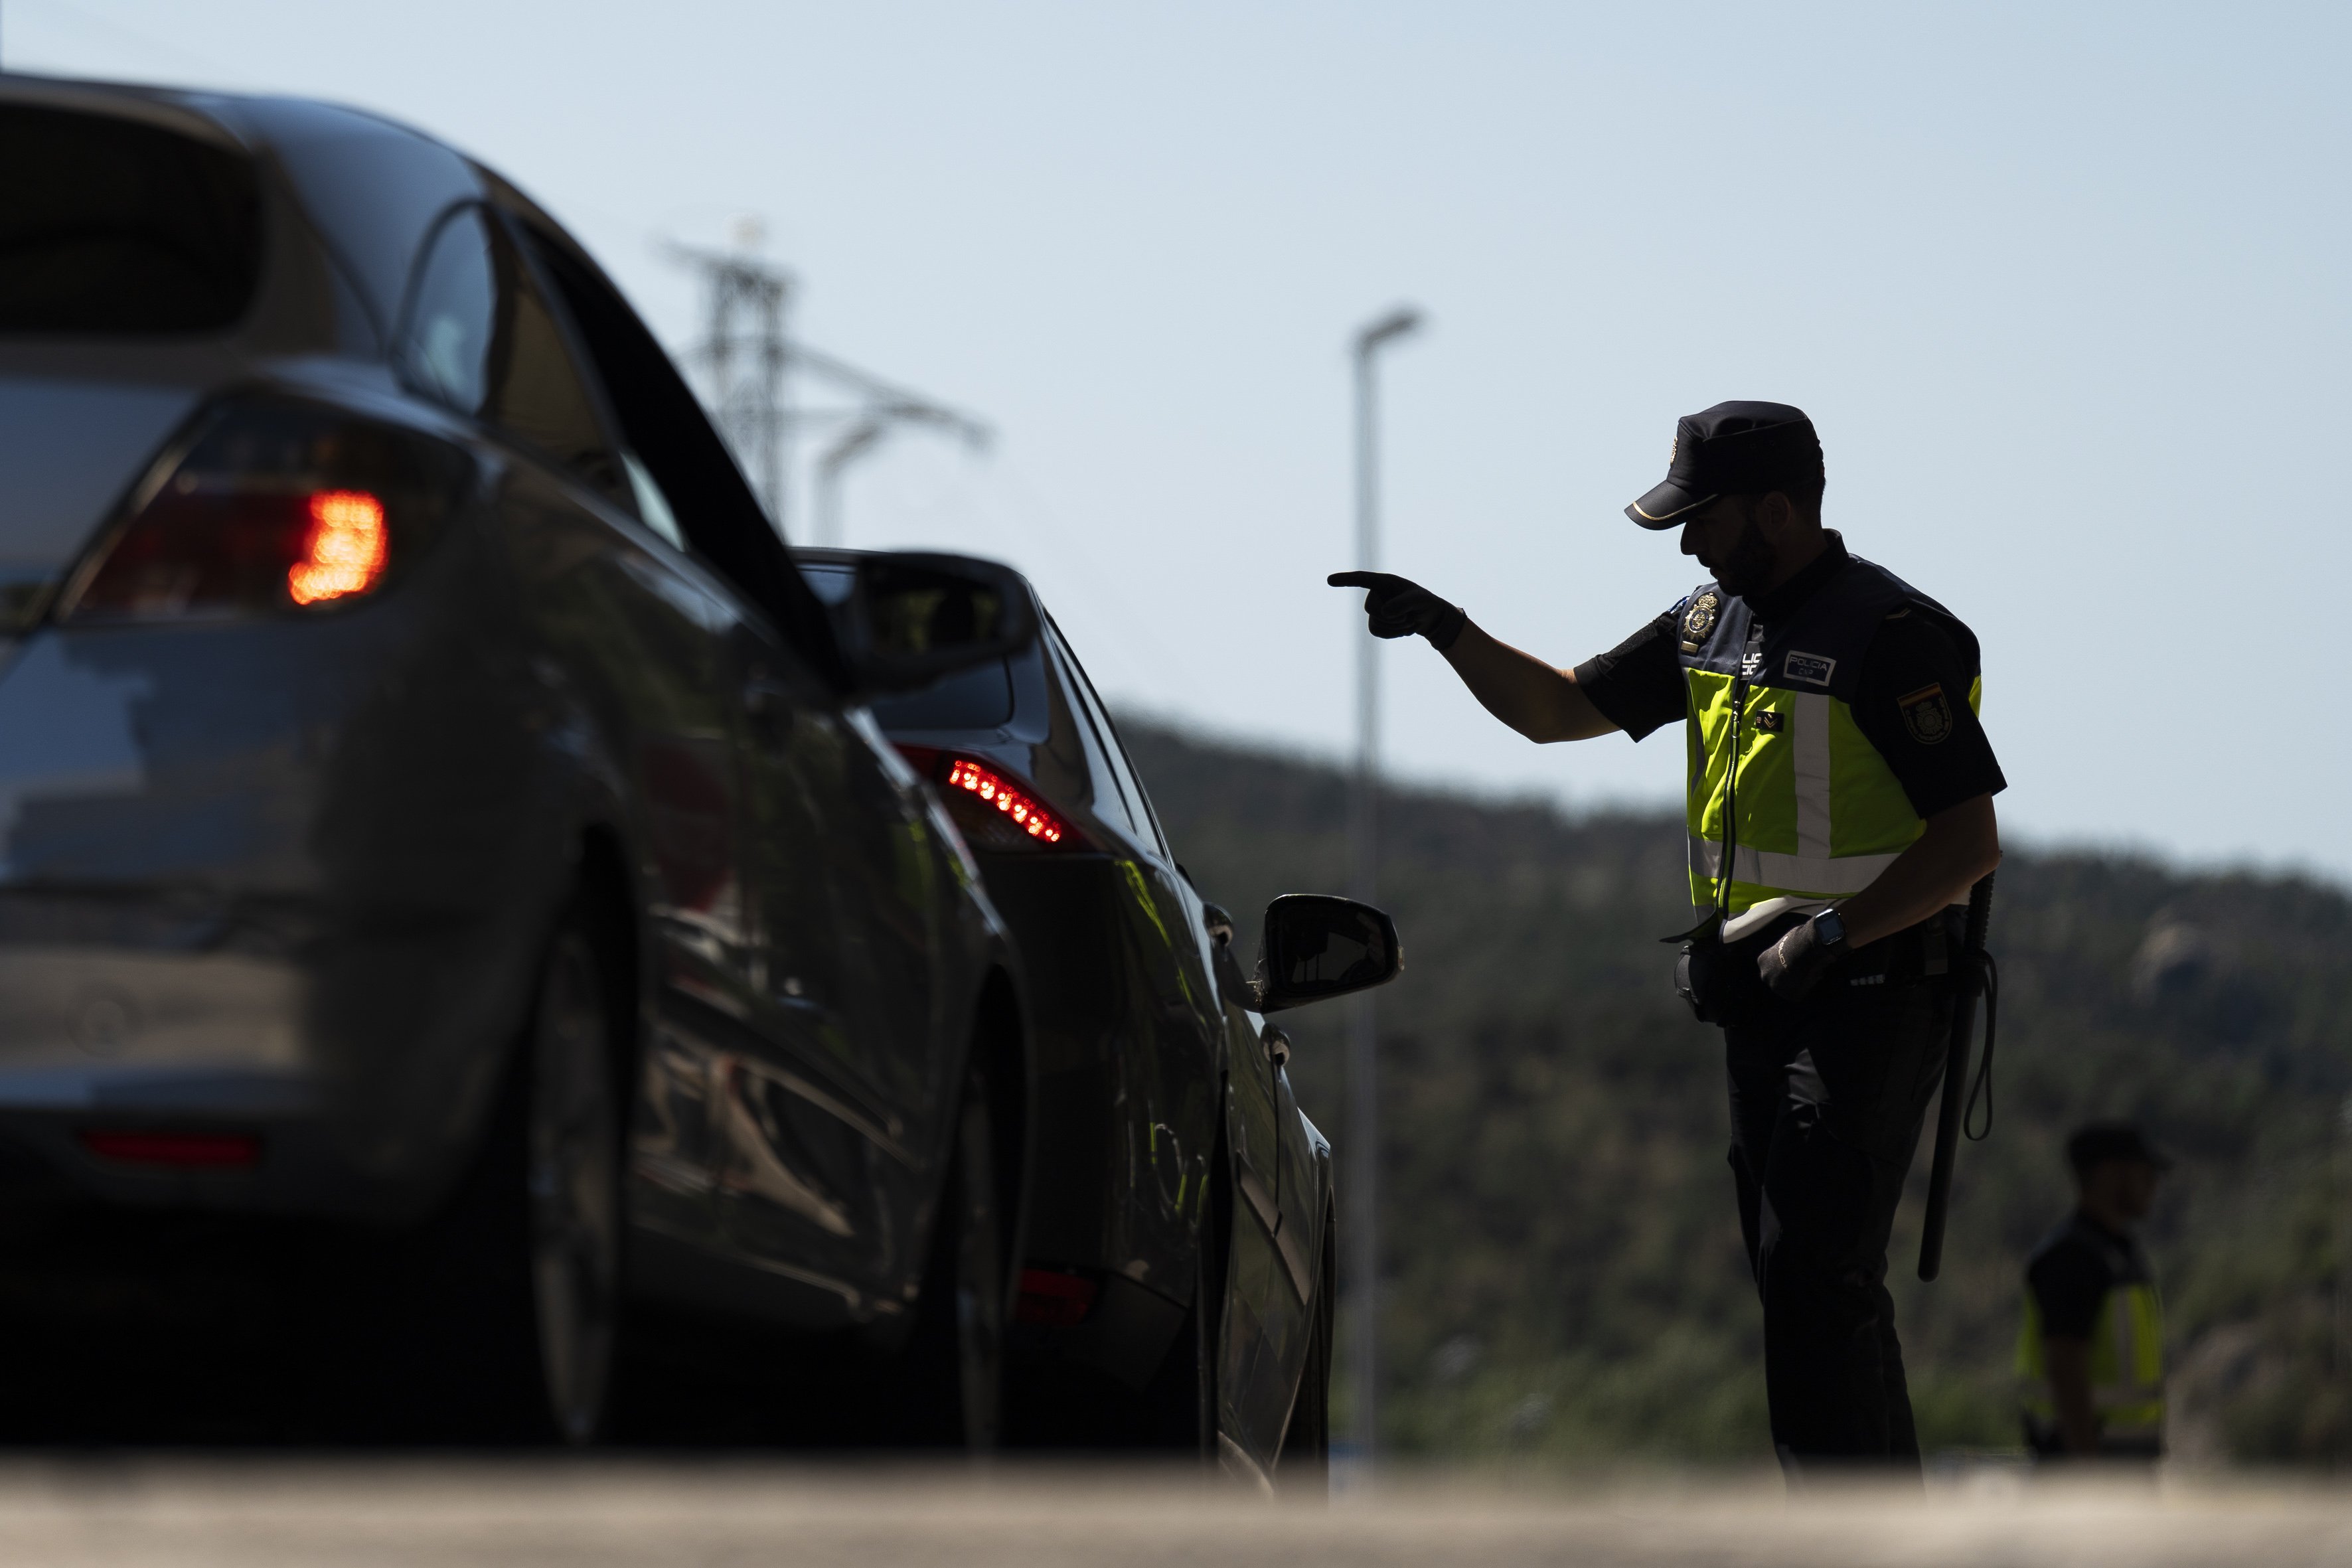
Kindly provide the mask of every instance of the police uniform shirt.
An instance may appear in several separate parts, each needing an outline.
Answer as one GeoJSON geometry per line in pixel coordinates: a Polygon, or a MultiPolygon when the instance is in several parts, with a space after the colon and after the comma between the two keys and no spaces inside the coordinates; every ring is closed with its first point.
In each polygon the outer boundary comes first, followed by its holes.
{"type": "MultiPolygon", "coordinates": [[[[2006,783],[1969,698],[1973,675],[1948,635],[1925,616],[1904,613],[1885,619],[1866,647],[1853,710],[1854,724],[1885,761],[1919,817],[1925,818],[1979,795],[2000,793],[2006,783]],[[1924,725],[1914,721],[1925,708],[1938,710],[1946,722],[1924,725]],[[1945,700],[1922,704],[1923,694],[1939,691],[1945,700]]],[[[1574,679],[1598,710],[1636,741],[1689,714],[1689,695],[1678,656],[1685,600],[1677,603],[1612,649],[1575,667],[1574,679]]],[[[1853,560],[1836,531],[1826,531],[1826,546],[1821,556],[1776,590],[1747,599],[1756,620],[1768,626],[1788,618],[1853,560]]]]}
{"type": "Polygon", "coordinates": [[[2029,1262],[2026,1278],[2039,1311],[2043,1338],[2090,1340],[2095,1333],[2100,1311],[2109,1292],[2117,1287],[2151,1282],[2153,1278],[2147,1258],[2135,1238],[2111,1231],[2079,1212],[2043,1240],[2029,1262]]]}
{"type": "MultiPolygon", "coordinates": [[[[2032,1297],[2043,1342],[2055,1338],[2092,1342],[2097,1340],[2102,1314],[2113,1290],[2154,1283],[2147,1256],[2135,1237],[2110,1230],[2078,1211],[2044,1238],[2032,1254],[2026,1271],[2026,1287],[2032,1297]]],[[[2064,1451],[2062,1435],[2046,1412],[2040,1418],[2029,1413],[2025,1420],[2028,1441],[2037,1453],[2052,1456],[2064,1451]]],[[[2158,1454],[2161,1447],[2153,1436],[2120,1437],[2106,1432],[2102,1437],[2103,1451],[2118,1456],[2158,1454]]]]}

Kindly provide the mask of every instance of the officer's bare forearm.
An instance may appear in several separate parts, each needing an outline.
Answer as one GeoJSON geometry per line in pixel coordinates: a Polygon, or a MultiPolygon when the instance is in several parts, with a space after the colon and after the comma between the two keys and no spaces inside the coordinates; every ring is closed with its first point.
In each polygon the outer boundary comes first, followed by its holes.
{"type": "Polygon", "coordinates": [[[1474,623],[1466,623],[1444,656],[1471,691],[1492,715],[1524,736],[1539,743],[1592,738],[1616,731],[1617,725],[1603,716],[1577,685],[1572,674],[1494,639],[1474,623]]]}
{"type": "Polygon", "coordinates": [[[2001,858],[1992,796],[1984,794],[1927,817],[1923,834],[1864,890],[1842,903],[1840,910],[1850,944],[1859,946],[1915,926],[1949,904],[1965,900],[1971,887],[1998,866],[2001,858]]]}
{"type": "Polygon", "coordinates": [[[2070,1454],[2095,1455],[2099,1447],[2097,1421],[2090,1378],[2090,1342],[2078,1338],[2045,1336],[2043,1343],[2044,1361],[2064,1447],[2070,1454]]]}

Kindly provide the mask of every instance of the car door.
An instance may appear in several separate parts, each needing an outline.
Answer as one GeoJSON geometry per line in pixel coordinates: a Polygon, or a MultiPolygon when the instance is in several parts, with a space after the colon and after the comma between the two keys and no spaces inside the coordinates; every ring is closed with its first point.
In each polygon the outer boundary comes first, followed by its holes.
{"type": "Polygon", "coordinates": [[[638,1226],[709,1247],[719,1240],[713,1187],[716,1063],[748,1042],[751,942],[743,891],[744,802],[734,760],[741,740],[730,648],[739,622],[731,594],[713,577],[628,521],[647,521],[595,376],[530,250],[493,207],[466,201],[443,213],[419,249],[394,336],[392,363],[405,385],[499,432],[514,448],[499,501],[544,657],[535,662],[559,727],[593,712],[633,807],[636,839],[648,877],[641,893],[650,929],[655,1005],[639,1063],[640,1110],[631,1132],[631,1213],[638,1226]]]}
{"type": "Polygon", "coordinates": [[[766,1268],[822,1276],[863,1300],[879,1288],[894,1257],[889,1169],[904,1161],[904,1122],[868,1060],[872,984],[845,909],[838,840],[866,829],[840,776],[846,737],[832,695],[782,641],[748,627],[744,639],[749,896],[753,908],[759,1053],[731,1064],[730,1126],[719,1183],[720,1216],[730,1241],[766,1268]]]}
{"type": "Polygon", "coordinates": [[[1069,679],[1139,834],[1139,867],[1150,899],[1169,928],[1182,932],[1186,957],[1178,973],[1190,974],[1203,1004],[1197,1025],[1224,1043],[1225,1101],[1221,1109],[1234,1194],[1218,1382],[1225,1429],[1263,1466],[1274,1461],[1306,1351],[1312,1280],[1307,1237],[1284,1232],[1284,1087],[1256,1017],[1247,1007],[1234,953],[1219,952],[1206,921],[1206,906],[1167,851],[1167,839],[1115,725],[1055,626],[1048,642],[1070,668],[1069,679]]]}
{"type": "Polygon", "coordinates": [[[1113,858],[1113,906],[1118,911],[1129,1026],[1124,1033],[1124,1126],[1131,1183],[1141,1202],[1129,1206],[1129,1257],[1169,1260],[1172,1275],[1145,1281],[1181,1301],[1192,1294],[1192,1237],[1204,1208],[1205,1183],[1216,1140],[1217,998],[1202,962],[1197,921],[1129,776],[1123,780],[1114,738],[1074,655],[1057,628],[1048,623],[1045,637],[1049,668],[1082,753],[1095,821],[1116,839],[1098,846],[1113,858]]]}
{"type": "MultiPolygon", "coordinates": [[[[1183,1048],[1169,1052],[1170,1067],[1196,1073],[1223,1054],[1225,1072],[1221,1116],[1234,1191],[1233,1227],[1224,1271],[1227,1283],[1218,1384],[1224,1412],[1221,1425],[1261,1462],[1270,1462],[1286,1416],[1291,1367],[1302,1356],[1306,1324],[1303,1296],[1280,1251],[1282,1162],[1276,1068],[1245,1005],[1239,975],[1211,977],[1234,963],[1231,953],[1220,953],[1207,926],[1205,904],[1174,864],[1143,786],[1118,739],[1116,728],[1057,628],[1049,628],[1048,647],[1065,665],[1092,747],[1098,747],[1136,837],[1135,896],[1156,911],[1155,922],[1174,937],[1176,987],[1164,1014],[1181,1022],[1183,1048]]],[[[1213,1114],[1193,1136],[1213,1144],[1220,1121],[1213,1114]]],[[[1168,1092],[1172,1102],[1183,1090],[1171,1081],[1168,1092]]]]}
{"type": "MultiPolygon", "coordinates": [[[[957,1086],[949,1081],[964,1041],[948,1016],[947,945],[961,886],[920,779],[888,742],[866,708],[818,693],[793,707],[790,742],[794,782],[819,817],[825,882],[824,932],[839,978],[834,1024],[823,1034],[820,1070],[840,1098],[856,1102],[871,1147],[866,1175],[877,1246],[872,1256],[877,1279],[896,1279],[913,1267],[914,1219],[933,1175],[922,1152],[936,1146],[957,1086]]],[[[846,584],[829,581],[819,591],[837,594],[846,584]]]]}
{"type": "Polygon", "coordinates": [[[943,1076],[958,1053],[946,1039],[943,951],[950,904],[958,887],[934,823],[923,784],[861,705],[844,710],[831,784],[852,808],[847,826],[830,835],[842,932],[854,942],[847,959],[856,971],[861,1005],[861,1061],[876,1089],[910,1126],[927,1125],[950,1097],[943,1076]]]}
{"type": "MultiPolygon", "coordinates": [[[[524,237],[563,300],[624,435],[622,467],[647,526],[676,547],[667,578],[716,584],[725,619],[710,619],[707,699],[726,711],[722,754],[672,767],[681,776],[719,776],[732,803],[730,879],[740,917],[721,942],[706,930],[687,974],[715,971],[679,1008],[692,1019],[689,1052],[655,1049],[642,1118],[667,1152],[673,1127],[697,1121],[711,1182],[712,1243],[772,1275],[817,1286],[862,1316],[901,1264],[908,1112],[893,1040],[874,1021],[889,1005],[863,912],[870,904],[845,869],[898,819],[865,777],[883,768],[807,654],[813,639],[788,635],[796,605],[821,618],[733,463],[667,358],[623,300],[553,237],[525,225],[524,237]]],[[[640,1130],[636,1164],[648,1163],[647,1132],[640,1130]]]]}

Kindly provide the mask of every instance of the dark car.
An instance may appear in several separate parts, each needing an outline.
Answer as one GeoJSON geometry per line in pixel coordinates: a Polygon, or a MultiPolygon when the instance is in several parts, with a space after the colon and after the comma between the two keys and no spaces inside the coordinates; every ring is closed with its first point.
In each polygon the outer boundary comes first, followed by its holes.
{"type": "MultiPolygon", "coordinates": [[[[614,1356],[642,1323],[711,1321],[777,1331],[762,1362],[788,1364],[826,1330],[877,1350],[945,1439],[990,1437],[1030,1129],[1029,1035],[1015,954],[952,823],[867,714],[866,696],[1020,650],[1037,632],[998,574],[878,565],[852,586],[877,638],[843,643],[680,377],[610,281],[549,216],[494,174],[420,133],[320,103],[5,79],[0,93],[0,1194],[15,1311],[49,1265],[96,1268],[117,1225],[122,1272],[152,1275],[236,1215],[282,1235],[352,1237],[382,1268],[331,1305],[391,1337],[341,1347],[349,1359],[387,1356],[425,1416],[585,1440],[600,1431],[614,1356]]],[[[59,1316],[131,1299],[92,1287],[57,1292],[59,1316]]]]}
{"type": "MultiPolygon", "coordinates": [[[[1052,1133],[1037,1146],[1008,1400],[1020,1436],[1050,1445],[1201,1442],[1255,1474],[1321,1472],[1325,1458],[1336,1253],[1330,1147],[1296,1103],[1285,1068],[1288,1041],[1262,1014],[1386,982],[1401,965],[1393,928],[1379,911],[1341,899],[1288,896],[1268,909],[1261,968],[1245,975],[1235,955],[1232,917],[1202,899],[1171,853],[1143,784],[1068,641],[1021,581],[1044,635],[1028,649],[875,702],[877,720],[948,803],[1020,948],[1033,990],[1039,1124],[1052,1133]]],[[[952,556],[797,550],[803,572],[858,636],[856,583],[883,560],[942,572],[982,572],[990,563],[952,556]]]]}

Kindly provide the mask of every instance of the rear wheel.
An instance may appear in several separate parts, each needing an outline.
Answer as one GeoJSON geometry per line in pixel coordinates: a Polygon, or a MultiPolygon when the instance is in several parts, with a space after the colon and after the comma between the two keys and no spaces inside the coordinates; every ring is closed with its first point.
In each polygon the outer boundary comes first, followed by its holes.
{"type": "Polygon", "coordinates": [[[548,1419],[562,1442],[584,1445],[599,1434],[610,1382],[617,1313],[621,1238],[619,1121],[610,1012],[592,950],[582,932],[568,927],[557,939],[543,980],[528,1071],[527,1162],[531,1307],[548,1419]]]}
{"type": "Polygon", "coordinates": [[[446,1209],[404,1249],[393,1298],[377,1305],[394,1319],[393,1341],[404,1348],[386,1363],[393,1378],[382,1402],[394,1431],[425,1437],[587,1444],[601,1432],[613,1369],[621,1273],[621,1092],[615,1046],[625,1031],[591,924],[577,910],[558,930],[543,962],[531,1020],[473,1170],[446,1209]]]}
{"type": "Polygon", "coordinates": [[[1005,1254],[1006,1215],[1002,1212],[989,1079],[985,1068],[976,1060],[967,1069],[957,1116],[955,1140],[937,1217],[909,1355],[914,1436],[927,1443],[985,1451],[995,1448],[1001,1427],[1003,1373],[1010,1289],[1005,1254]]]}

